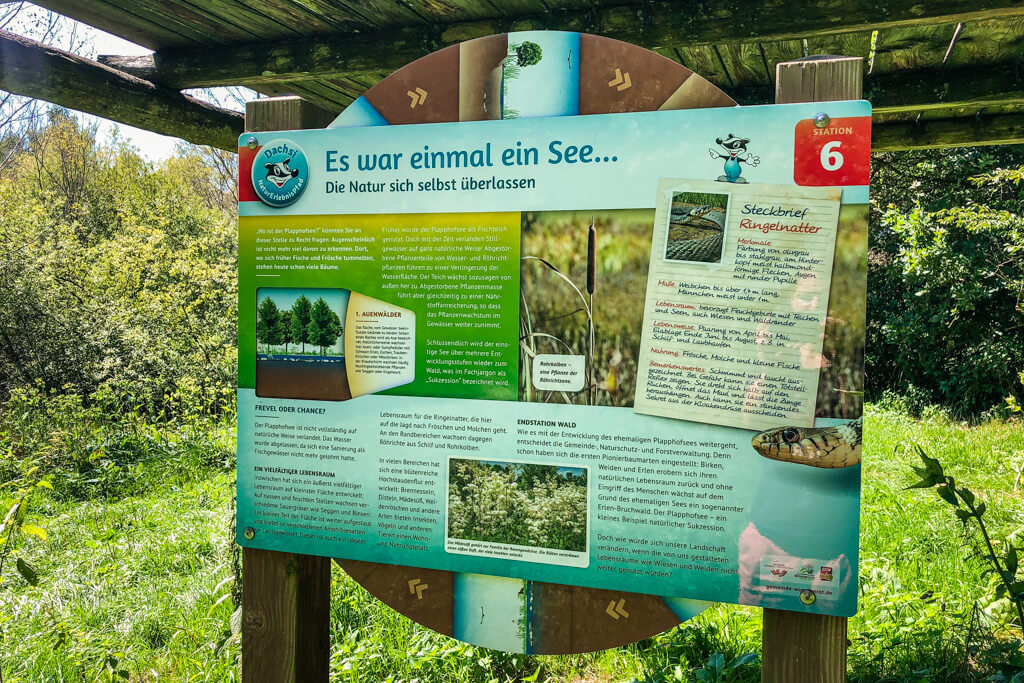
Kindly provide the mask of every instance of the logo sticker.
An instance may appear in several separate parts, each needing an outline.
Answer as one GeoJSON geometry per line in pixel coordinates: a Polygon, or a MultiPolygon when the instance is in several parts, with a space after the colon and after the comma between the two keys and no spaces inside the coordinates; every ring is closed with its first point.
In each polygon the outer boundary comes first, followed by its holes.
{"type": "Polygon", "coordinates": [[[299,146],[287,139],[276,139],[263,145],[254,161],[252,168],[252,183],[257,195],[265,204],[277,208],[288,206],[299,198],[309,183],[309,169],[306,156],[299,146]]]}
{"type": "Polygon", "coordinates": [[[750,138],[739,137],[730,133],[724,138],[716,138],[716,147],[709,148],[709,153],[712,159],[724,160],[723,174],[716,179],[720,182],[737,183],[747,184],[747,180],[741,176],[741,162],[751,167],[757,167],[760,158],[747,151],[747,146],[750,142],[750,138]]]}

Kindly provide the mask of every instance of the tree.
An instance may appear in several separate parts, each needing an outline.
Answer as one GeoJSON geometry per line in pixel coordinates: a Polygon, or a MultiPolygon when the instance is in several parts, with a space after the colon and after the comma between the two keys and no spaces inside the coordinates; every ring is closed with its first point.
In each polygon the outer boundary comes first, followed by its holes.
{"type": "Polygon", "coordinates": [[[341,334],[342,330],[340,319],[323,298],[318,298],[312,306],[309,323],[307,327],[309,335],[309,342],[321,347],[321,354],[325,353],[326,348],[334,345],[341,334]]]}
{"type": "Polygon", "coordinates": [[[277,326],[279,339],[278,343],[285,345],[285,354],[289,351],[288,345],[294,341],[291,319],[292,315],[291,310],[281,310],[277,326]]]}
{"type": "Polygon", "coordinates": [[[275,302],[269,297],[265,297],[259,304],[257,312],[257,322],[256,331],[257,341],[266,344],[268,353],[270,352],[270,347],[280,343],[280,330],[279,326],[281,314],[275,302]]]}
{"type": "Polygon", "coordinates": [[[301,295],[294,303],[291,309],[292,343],[302,343],[302,352],[305,353],[305,343],[310,342],[308,327],[310,322],[311,303],[305,295],[301,295]]]}
{"type": "Polygon", "coordinates": [[[320,320],[316,317],[312,317],[307,327],[307,332],[310,343],[315,345],[319,345],[317,341],[321,335],[321,331],[320,320]]]}
{"type": "Polygon", "coordinates": [[[515,466],[518,471],[517,483],[520,489],[531,490],[537,485],[546,481],[557,477],[557,467],[552,465],[532,464],[523,464],[515,466]]]}
{"type": "MultiPolygon", "coordinates": [[[[0,2],[0,29],[22,35],[45,44],[81,54],[86,46],[86,39],[79,34],[78,24],[57,13],[37,7],[27,2],[0,2]]],[[[47,111],[52,107],[44,101],[0,91],[0,170],[6,170],[14,155],[22,150],[22,145],[30,134],[44,124],[47,111]]]]}
{"type": "Polygon", "coordinates": [[[1024,228],[1019,214],[1024,188],[1015,169],[1024,165],[1024,145],[875,154],[872,159],[871,251],[868,261],[866,372],[868,400],[879,400],[887,390],[905,396],[915,414],[933,402],[949,406],[958,417],[973,416],[1001,403],[1004,397],[1024,397],[1016,375],[1024,364],[1024,349],[1018,339],[1023,320],[1018,303],[1024,282],[1024,228]]]}
{"type": "MultiPolygon", "coordinates": [[[[210,205],[190,182],[213,182],[213,173],[198,156],[189,165],[147,161],[121,139],[96,140],[95,128],[63,110],[52,109],[27,134],[0,174],[0,402],[15,388],[40,383],[47,389],[87,395],[99,390],[150,415],[166,415],[180,405],[176,397],[191,396],[184,403],[214,412],[225,409],[235,390],[237,331],[237,220],[233,210],[210,205]]],[[[0,141],[9,132],[0,115],[0,141]]]]}
{"type": "Polygon", "coordinates": [[[183,141],[176,144],[175,155],[165,162],[167,166],[179,172],[185,183],[185,187],[211,209],[228,212],[237,212],[237,161],[234,153],[206,146],[198,146],[183,141]],[[179,171],[174,167],[181,167],[179,171]]]}
{"type": "Polygon", "coordinates": [[[530,66],[538,63],[542,58],[542,50],[539,44],[529,41],[525,41],[515,46],[515,49],[518,65],[522,67],[530,66]]]}

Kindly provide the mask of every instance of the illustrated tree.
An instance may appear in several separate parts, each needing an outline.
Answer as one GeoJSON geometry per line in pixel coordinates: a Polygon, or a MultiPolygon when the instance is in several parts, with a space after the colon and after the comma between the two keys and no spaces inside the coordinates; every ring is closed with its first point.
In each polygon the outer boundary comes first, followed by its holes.
{"type": "Polygon", "coordinates": [[[279,328],[281,313],[276,304],[270,297],[266,297],[258,304],[256,332],[257,342],[266,343],[268,354],[272,345],[281,343],[280,338],[280,328],[279,328]]]}
{"type": "Polygon", "coordinates": [[[312,306],[310,314],[310,323],[306,326],[310,343],[320,347],[321,354],[325,353],[326,348],[334,345],[343,331],[340,319],[323,298],[318,298],[312,306]]]}
{"type": "Polygon", "coordinates": [[[279,339],[278,344],[285,344],[285,353],[289,353],[289,344],[295,342],[292,327],[292,315],[291,310],[281,310],[277,326],[279,339]]]}
{"type": "Polygon", "coordinates": [[[538,63],[542,58],[542,50],[540,45],[534,42],[529,41],[525,41],[519,44],[514,47],[518,65],[521,67],[527,67],[538,63]]]}
{"type": "Polygon", "coordinates": [[[310,341],[308,328],[309,328],[312,305],[309,299],[305,295],[301,295],[293,304],[290,312],[291,316],[292,343],[298,343],[302,344],[302,352],[305,353],[305,344],[310,341]]]}
{"type": "Polygon", "coordinates": [[[343,327],[342,322],[337,314],[331,309],[331,325],[334,330],[336,330],[336,334],[331,344],[332,345],[337,342],[338,338],[343,334],[343,327]]]}
{"type": "Polygon", "coordinates": [[[520,77],[521,69],[539,63],[542,58],[542,49],[540,45],[531,41],[526,41],[522,43],[509,45],[509,52],[504,60],[501,83],[502,103],[502,119],[519,118],[519,111],[505,105],[505,99],[508,94],[509,83],[520,77]]]}

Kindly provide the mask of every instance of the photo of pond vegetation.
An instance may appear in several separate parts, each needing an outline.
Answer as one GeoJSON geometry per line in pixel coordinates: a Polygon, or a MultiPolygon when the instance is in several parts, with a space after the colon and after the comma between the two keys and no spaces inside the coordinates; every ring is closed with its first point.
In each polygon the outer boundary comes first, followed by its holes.
{"type": "Polygon", "coordinates": [[[585,468],[537,464],[459,459],[449,460],[448,509],[448,537],[464,540],[585,552],[587,547],[587,488],[588,474],[585,468]]]}
{"type": "Polygon", "coordinates": [[[654,217],[653,209],[629,210],[524,212],[523,216],[521,283],[521,324],[524,336],[520,346],[520,401],[567,403],[632,407],[654,217]],[[590,348],[589,386],[577,393],[542,391],[533,388],[532,357],[539,353],[586,355],[590,348]],[[594,255],[589,267],[594,287],[593,296],[584,298],[588,276],[588,235],[592,226],[594,233],[594,255]],[[592,322],[594,332],[592,349],[589,334],[592,322]]]}

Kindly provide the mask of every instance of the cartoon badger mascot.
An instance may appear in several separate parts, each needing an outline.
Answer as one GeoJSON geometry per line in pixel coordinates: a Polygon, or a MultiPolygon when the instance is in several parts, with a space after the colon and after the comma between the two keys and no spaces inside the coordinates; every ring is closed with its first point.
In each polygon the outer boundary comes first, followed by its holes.
{"type": "Polygon", "coordinates": [[[759,158],[747,152],[747,145],[751,139],[737,137],[730,133],[726,138],[716,138],[716,143],[720,149],[709,148],[710,156],[715,159],[725,159],[724,170],[724,175],[717,177],[718,181],[734,183],[748,183],[745,179],[741,177],[741,161],[755,168],[759,163],[759,158]]]}
{"type": "Polygon", "coordinates": [[[267,171],[266,179],[275,185],[280,189],[290,180],[300,174],[298,169],[289,169],[290,157],[281,162],[268,163],[264,164],[267,171]]]}

